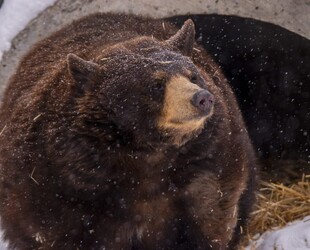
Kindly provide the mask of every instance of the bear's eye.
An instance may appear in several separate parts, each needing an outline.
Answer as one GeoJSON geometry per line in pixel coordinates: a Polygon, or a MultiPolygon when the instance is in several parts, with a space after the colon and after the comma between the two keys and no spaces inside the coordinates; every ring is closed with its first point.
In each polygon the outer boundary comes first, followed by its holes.
{"type": "Polygon", "coordinates": [[[168,79],[167,73],[163,71],[156,71],[153,75],[153,83],[151,89],[153,91],[160,92],[158,91],[162,92],[165,88],[166,83],[168,79]]]}
{"type": "Polygon", "coordinates": [[[155,82],[152,88],[153,90],[158,91],[163,90],[165,88],[165,84],[166,80],[165,78],[157,78],[159,79],[155,79],[155,82]]]}
{"type": "Polygon", "coordinates": [[[198,80],[198,78],[196,74],[192,74],[190,77],[190,80],[191,82],[196,84],[198,80]]]}

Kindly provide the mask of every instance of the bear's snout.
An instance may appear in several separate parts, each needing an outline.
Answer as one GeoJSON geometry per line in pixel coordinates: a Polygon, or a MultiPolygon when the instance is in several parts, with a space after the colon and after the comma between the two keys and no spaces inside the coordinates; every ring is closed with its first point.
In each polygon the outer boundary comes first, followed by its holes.
{"type": "Polygon", "coordinates": [[[200,90],[194,94],[191,101],[194,106],[200,110],[205,114],[209,114],[211,111],[214,105],[215,98],[214,97],[208,90],[200,90]]]}

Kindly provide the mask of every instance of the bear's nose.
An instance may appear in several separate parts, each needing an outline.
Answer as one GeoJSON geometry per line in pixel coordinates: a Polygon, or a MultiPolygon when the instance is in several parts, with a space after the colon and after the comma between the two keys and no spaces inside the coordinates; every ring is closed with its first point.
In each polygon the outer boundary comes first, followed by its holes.
{"type": "Polygon", "coordinates": [[[205,90],[202,90],[195,93],[192,98],[192,104],[199,109],[205,113],[208,114],[211,110],[214,104],[214,97],[209,91],[205,90]]]}

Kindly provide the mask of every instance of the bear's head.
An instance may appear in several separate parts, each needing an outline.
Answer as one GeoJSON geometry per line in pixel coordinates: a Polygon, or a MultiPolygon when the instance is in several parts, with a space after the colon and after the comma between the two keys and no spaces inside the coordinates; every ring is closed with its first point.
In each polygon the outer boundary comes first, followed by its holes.
{"type": "Polygon", "coordinates": [[[93,133],[97,136],[115,143],[119,146],[123,144],[140,147],[149,146],[153,147],[158,144],[167,144],[180,146],[198,134],[202,129],[207,119],[212,115],[214,103],[214,97],[207,88],[206,81],[200,69],[192,62],[191,57],[194,45],[195,37],[194,23],[189,19],[178,32],[168,40],[160,41],[152,37],[140,37],[101,49],[100,54],[91,61],[87,61],[73,54],[68,55],[67,62],[72,82],[72,88],[77,96],[78,115],[85,133],[93,133]]]}

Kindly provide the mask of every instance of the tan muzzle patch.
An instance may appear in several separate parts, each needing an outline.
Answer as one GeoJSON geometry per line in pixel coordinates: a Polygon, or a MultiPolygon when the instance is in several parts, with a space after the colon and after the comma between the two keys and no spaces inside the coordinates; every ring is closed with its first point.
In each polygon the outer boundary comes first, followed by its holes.
{"type": "Polygon", "coordinates": [[[164,103],[161,115],[158,121],[159,128],[165,131],[174,137],[174,143],[179,145],[185,143],[186,141],[184,137],[188,138],[192,134],[194,134],[198,131],[202,129],[207,118],[212,115],[212,111],[207,115],[202,115],[197,108],[192,105],[192,99],[195,93],[202,90],[199,86],[190,82],[186,77],[182,76],[175,76],[168,82],[166,87],[164,99],[164,103]]]}

